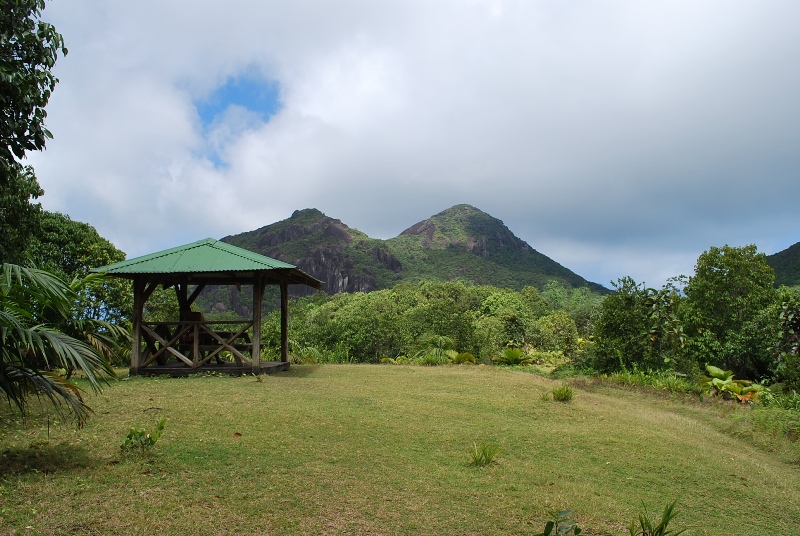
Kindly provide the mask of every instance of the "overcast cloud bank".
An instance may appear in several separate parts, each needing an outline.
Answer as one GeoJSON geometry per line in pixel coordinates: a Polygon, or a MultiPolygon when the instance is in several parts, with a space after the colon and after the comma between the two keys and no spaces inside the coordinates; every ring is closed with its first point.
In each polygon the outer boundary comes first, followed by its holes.
{"type": "Polygon", "coordinates": [[[376,238],[390,238],[409,226],[455,204],[469,203],[499,218],[528,244],[588,279],[604,284],[626,275],[656,286],[672,275],[689,274],[698,255],[709,246],[754,244],[771,254],[800,240],[799,190],[800,92],[800,2],[616,2],[596,3],[505,1],[375,2],[269,2],[143,1],[131,3],[51,0],[43,16],[64,35],[70,54],[56,65],[60,81],[48,108],[48,126],[55,136],[44,153],[29,156],[44,189],[43,206],[92,224],[130,257],[203,238],[235,234],[284,219],[296,209],[314,207],[376,238]],[[230,88],[243,82],[249,88],[237,96],[230,88]]]}

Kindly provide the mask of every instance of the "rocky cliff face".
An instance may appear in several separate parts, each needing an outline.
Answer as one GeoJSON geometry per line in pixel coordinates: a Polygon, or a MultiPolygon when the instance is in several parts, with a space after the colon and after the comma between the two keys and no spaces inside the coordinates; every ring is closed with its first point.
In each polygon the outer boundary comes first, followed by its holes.
{"type": "MultiPolygon", "coordinates": [[[[289,219],[248,233],[226,237],[224,241],[291,264],[323,282],[323,290],[330,294],[346,292],[368,292],[384,287],[385,272],[396,274],[402,271],[402,264],[393,254],[380,247],[380,241],[371,239],[359,231],[350,228],[339,220],[327,216],[315,209],[306,209],[294,212],[289,219]]],[[[290,288],[292,295],[299,296],[315,292],[309,288],[299,286],[290,288]]]]}
{"type": "MultiPolygon", "coordinates": [[[[249,232],[223,238],[224,241],[291,264],[323,282],[323,289],[326,293],[365,292],[391,287],[399,281],[467,279],[477,283],[520,288],[525,285],[543,287],[549,279],[555,278],[573,286],[589,285],[596,290],[607,290],[585,280],[537,251],[513,234],[501,221],[469,205],[457,205],[408,228],[398,237],[388,240],[376,240],[315,209],[296,210],[290,218],[249,232]]],[[[294,286],[289,290],[293,296],[307,295],[313,292],[309,287],[294,286]]]]}

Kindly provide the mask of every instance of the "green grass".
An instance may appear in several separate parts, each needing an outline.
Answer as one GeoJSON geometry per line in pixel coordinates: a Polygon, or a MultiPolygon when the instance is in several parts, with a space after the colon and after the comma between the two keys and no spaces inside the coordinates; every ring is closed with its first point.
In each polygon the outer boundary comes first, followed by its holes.
{"type": "Polygon", "coordinates": [[[768,520],[773,534],[797,534],[796,520],[800,518],[800,469],[792,452],[784,443],[773,443],[771,453],[736,431],[727,413],[745,410],[622,388],[600,382],[570,382],[577,395],[569,405],[542,399],[541,393],[561,384],[532,374],[484,366],[398,367],[359,365],[305,365],[257,381],[255,377],[136,378],[114,384],[88,400],[97,413],[81,431],[50,416],[49,436],[46,413],[31,417],[25,426],[7,406],[0,410],[0,534],[145,534],[534,534],[555,511],[573,509],[584,534],[620,534],[645,504],[652,513],[678,498],[676,528],[695,524],[692,535],[753,534],[752,526],[768,520]],[[163,417],[169,421],[155,448],[143,454],[121,452],[120,447],[131,427],[150,428],[163,417]],[[503,445],[503,454],[481,470],[470,465],[468,452],[476,444],[503,445]]]}

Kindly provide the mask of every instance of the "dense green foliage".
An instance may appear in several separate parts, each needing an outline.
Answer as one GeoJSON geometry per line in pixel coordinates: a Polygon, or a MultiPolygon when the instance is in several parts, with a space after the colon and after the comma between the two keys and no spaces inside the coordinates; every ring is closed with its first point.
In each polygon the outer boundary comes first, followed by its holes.
{"type": "Polygon", "coordinates": [[[693,277],[676,278],[659,290],[645,287],[629,278],[620,279],[616,285],[617,292],[603,301],[595,326],[595,350],[584,365],[605,373],[634,370],[672,370],[698,379],[710,366],[729,371],[742,381],[751,380],[786,382],[788,387],[796,386],[796,345],[792,343],[795,331],[793,311],[797,308],[797,290],[773,287],[774,275],[763,254],[759,254],[754,246],[711,248],[699,256],[693,277]]]}
{"type": "Polygon", "coordinates": [[[776,286],[784,285],[789,286],[793,286],[800,285],[800,241],[784,250],[769,256],[766,258],[769,265],[773,268],[776,278],[775,282],[776,286]]]}
{"type": "Polygon", "coordinates": [[[787,389],[800,391],[800,292],[784,292],[779,318],[781,327],[777,349],[777,364],[775,368],[777,377],[785,384],[787,389]]]}
{"type": "Polygon", "coordinates": [[[13,263],[21,262],[24,257],[24,251],[30,239],[38,230],[39,218],[41,211],[41,204],[32,202],[45,193],[38,183],[32,167],[26,167],[10,171],[5,182],[0,181],[0,262],[13,263]]]}
{"type": "MultiPolygon", "coordinates": [[[[25,253],[26,260],[35,266],[49,271],[65,281],[85,278],[91,269],[125,260],[125,254],[104,238],[91,225],[73,220],[68,215],[43,211],[39,216],[38,233],[32,237],[25,253]]],[[[80,307],[85,312],[83,316],[119,323],[129,320],[132,312],[132,295],[129,281],[117,278],[102,278],[90,282],[80,289],[80,307]]]]}
{"type": "Polygon", "coordinates": [[[93,389],[98,390],[103,376],[113,377],[114,373],[104,355],[116,337],[123,335],[111,325],[82,319],[74,308],[79,298],[74,289],[55,276],[45,271],[4,264],[0,273],[0,395],[15,405],[24,415],[32,396],[45,397],[58,409],[65,407],[74,415],[80,425],[88,418],[89,408],[85,404],[78,388],[54,371],[59,368],[68,371],[80,370],[84,373],[93,389]]]}
{"type": "MultiPolygon", "coordinates": [[[[470,285],[458,282],[422,282],[415,285],[404,283],[387,290],[329,296],[322,294],[292,301],[290,305],[290,349],[293,354],[308,354],[311,347],[327,362],[379,362],[384,358],[406,356],[410,359],[447,362],[457,361],[459,353],[470,353],[483,363],[490,363],[507,346],[518,348],[526,355],[536,351],[570,355],[577,349],[579,336],[589,337],[588,331],[579,332],[574,315],[587,327],[590,305],[599,303],[601,296],[584,290],[553,285],[543,292],[529,286],[519,292],[488,286],[470,285]],[[556,311],[551,303],[558,303],[563,308],[556,311]]],[[[262,330],[267,349],[277,350],[279,338],[279,315],[277,311],[269,314],[262,330]]]]}
{"type": "Polygon", "coordinates": [[[46,139],[53,137],[43,124],[47,114],[44,109],[57,82],[52,72],[59,53],[66,54],[63,37],[49,24],[40,20],[41,11],[45,8],[45,0],[3,0],[0,4],[0,110],[2,117],[0,124],[0,182],[7,182],[7,174],[19,166],[18,160],[22,159],[27,151],[44,149],[46,139]]]}
{"type": "Polygon", "coordinates": [[[59,53],[67,54],[62,36],[49,24],[40,20],[41,11],[45,8],[45,0],[1,0],[0,5],[0,263],[19,262],[29,238],[36,230],[36,216],[41,207],[30,202],[43,194],[31,167],[23,167],[20,162],[28,151],[43,150],[47,138],[53,137],[43,124],[46,117],[45,107],[57,82],[52,71],[59,53]]]}
{"type": "Polygon", "coordinates": [[[773,287],[774,273],[767,263],[765,255],[758,253],[754,245],[738,248],[724,246],[720,248],[712,247],[698,258],[694,276],[690,278],[684,290],[686,297],[686,305],[682,320],[691,341],[689,352],[698,363],[704,361],[725,369],[731,369],[738,377],[761,378],[769,374],[769,367],[774,346],[778,312],[776,308],[777,295],[773,287]],[[765,340],[772,340],[773,344],[764,344],[765,340]]]}

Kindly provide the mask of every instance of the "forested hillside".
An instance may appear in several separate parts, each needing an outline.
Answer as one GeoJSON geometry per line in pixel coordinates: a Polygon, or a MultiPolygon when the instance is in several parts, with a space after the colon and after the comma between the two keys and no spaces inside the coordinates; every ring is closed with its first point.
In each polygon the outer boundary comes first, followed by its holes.
{"type": "Polygon", "coordinates": [[[528,285],[543,290],[550,280],[556,280],[574,288],[589,286],[593,291],[608,292],[602,286],[588,281],[539,252],[517,237],[499,220],[469,205],[457,205],[410,227],[399,236],[388,240],[374,239],[315,209],[298,210],[286,220],[252,231],[223,238],[225,242],[290,263],[324,282],[326,293],[361,292],[390,288],[399,282],[440,281],[458,280],[519,290],[528,285]]]}
{"type": "Polygon", "coordinates": [[[775,286],[783,285],[790,286],[800,285],[800,241],[792,246],[784,250],[767,257],[767,262],[774,270],[776,277],[775,286]]]}

